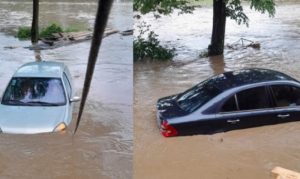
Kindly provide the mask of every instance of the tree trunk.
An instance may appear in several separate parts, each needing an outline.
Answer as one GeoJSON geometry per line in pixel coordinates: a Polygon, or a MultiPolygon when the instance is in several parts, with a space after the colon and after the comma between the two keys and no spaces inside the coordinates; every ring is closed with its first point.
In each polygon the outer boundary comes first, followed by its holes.
{"type": "Polygon", "coordinates": [[[75,134],[78,128],[84,108],[90,87],[91,82],[99,50],[102,40],[105,29],[109,15],[113,0],[99,0],[98,3],[98,8],[95,21],[94,28],[93,36],[89,55],[87,68],[86,73],[82,95],[82,97],[80,105],[77,119],[75,128],[74,133],[75,134]]]}
{"type": "Polygon", "coordinates": [[[38,42],[38,36],[39,32],[38,27],[39,11],[39,0],[33,0],[33,16],[32,20],[31,35],[31,41],[34,45],[35,44],[38,42]]]}
{"type": "Polygon", "coordinates": [[[225,31],[226,21],[226,5],[224,1],[225,0],[213,0],[213,25],[212,34],[211,43],[208,48],[208,55],[210,56],[219,55],[223,54],[224,46],[225,31]]]}

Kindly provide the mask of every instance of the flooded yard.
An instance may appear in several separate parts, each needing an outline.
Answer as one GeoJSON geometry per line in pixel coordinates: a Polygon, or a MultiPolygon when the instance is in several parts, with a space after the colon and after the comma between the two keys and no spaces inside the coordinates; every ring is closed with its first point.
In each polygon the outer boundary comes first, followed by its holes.
{"type": "Polygon", "coordinates": [[[215,179],[264,179],[271,178],[271,171],[275,166],[279,166],[300,172],[300,122],[295,122],[233,131],[211,135],[200,135],[183,137],[165,138],[159,133],[156,121],[155,104],[159,98],[181,92],[189,88],[212,75],[231,70],[235,70],[248,67],[254,67],[267,68],[282,71],[300,80],[299,68],[300,34],[300,3],[281,3],[277,5],[277,11],[275,17],[270,19],[267,15],[262,15],[254,11],[246,10],[250,20],[250,27],[239,26],[228,19],[227,23],[225,43],[233,43],[242,38],[259,42],[261,46],[260,50],[250,48],[235,50],[226,48],[223,56],[219,56],[207,58],[199,58],[198,56],[201,50],[207,48],[210,41],[212,12],[212,8],[206,7],[197,9],[193,15],[185,15],[179,16],[175,14],[156,20],[149,14],[141,18],[150,23],[162,42],[166,45],[176,48],[178,53],[173,62],[158,62],[136,63],[134,67],[134,87],[135,91],[134,108],[134,178],[152,179],[156,178],[173,179],[192,178],[215,179]]]}
{"type": "MultiPolygon", "coordinates": [[[[0,141],[0,178],[93,178],[97,179],[114,178],[132,178],[133,129],[132,112],[132,78],[133,74],[132,63],[132,36],[122,36],[118,33],[107,37],[103,41],[89,95],[81,123],[75,136],[71,136],[72,127],[64,134],[16,135],[1,134],[0,141]]],[[[20,41],[12,36],[19,26],[31,26],[31,2],[21,1],[6,1],[0,0],[0,77],[1,81],[0,90],[1,95],[14,72],[21,65],[35,60],[35,53],[22,47],[30,46],[30,41],[20,41]],[[7,46],[17,47],[13,49],[6,49],[7,46]]],[[[40,2],[40,22],[42,26],[54,22],[60,24],[64,27],[77,27],[81,29],[88,29],[93,27],[97,5],[97,1],[78,2],[68,1],[59,2],[44,1],[40,2]]],[[[42,60],[64,62],[70,69],[78,95],[81,94],[90,46],[90,40],[81,43],[52,50],[41,51],[42,60]]],[[[108,24],[109,27],[122,31],[132,28],[132,3],[128,1],[115,1],[112,10],[108,24]]],[[[79,104],[76,104],[73,122],[76,118],[79,104]]]]}

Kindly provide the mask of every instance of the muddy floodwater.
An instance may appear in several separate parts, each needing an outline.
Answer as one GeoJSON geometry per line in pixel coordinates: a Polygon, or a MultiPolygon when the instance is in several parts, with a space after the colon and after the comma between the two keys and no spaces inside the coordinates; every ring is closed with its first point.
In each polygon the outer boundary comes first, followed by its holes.
{"type": "Polygon", "coordinates": [[[209,45],[212,23],[212,8],[206,7],[197,9],[193,15],[187,15],[177,16],[176,11],[173,15],[156,20],[149,15],[141,17],[148,22],[152,23],[152,27],[162,40],[163,44],[177,48],[178,54],[173,62],[160,62],[136,63],[134,67],[134,85],[135,89],[134,106],[134,177],[146,179],[160,178],[167,179],[197,178],[208,179],[271,179],[271,171],[275,166],[279,166],[300,172],[300,122],[288,123],[233,131],[211,135],[200,135],[183,137],[165,138],[160,134],[156,123],[155,108],[156,101],[160,98],[181,92],[214,74],[218,74],[225,71],[241,69],[247,67],[262,67],[282,71],[300,80],[300,3],[281,3],[277,5],[275,18],[270,18],[266,15],[262,15],[254,11],[246,10],[250,20],[250,27],[240,26],[229,20],[227,21],[226,36],[226,43],[232,44],[243,37],[250,40],[259,42],[261,46],[260,50],[249,48],[234,50],[226,48],[223,56],[207,58],[198,58],[200,51],[209,45]]]}
{"type": "MultiPolygon", "coordinates": [[[[72,127],[64,134],[16,135],[0,134],[0,178],[25,178],[29,179],[36,178],[89,178],[93,179],[120,178],[132,178],[132,140],[133,136],[132,117],[132,36],[122,36],[118,33],[107,37],[103,40],[99,58],[96,67],[89,95],[81,123],[75,136],[71,135],[72,127]]],[[[0,1],[0,76],[1,81],[0,90],[1,95],[6,85],[16,69],[24,63],[34,61],[36,56],[33,51],[23,48],[30,45],[30,41],[20,41],[12,36],[19,26],[31,26],[31,1],[0,1]],[[14,49],[5,48],[8,46],[14,49]]],[[[87,29],[93,27],[94,18],[98,1],[66,1],[61,2],[45,1],[40,2],[40,21],[42,26],[54,22],[61,24],[65,27],[76,27],[87,29]]],[[[42,60],[64,62],[70,68],[77,94],[81,94],[90,46],[90,40],[81,43],[56,49],[41,51],[42,60]]],[[[132,28],[132,3],[128,1],[115,1],[108,24],[109,27],[120,31],[132,28]]],[[[76,104],[73,119],[75,119],[79,104],[76,104]]]]}

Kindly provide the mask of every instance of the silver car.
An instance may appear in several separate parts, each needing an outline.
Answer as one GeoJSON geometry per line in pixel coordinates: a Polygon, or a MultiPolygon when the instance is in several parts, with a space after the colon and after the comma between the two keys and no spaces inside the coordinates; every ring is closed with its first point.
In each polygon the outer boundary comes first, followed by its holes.
{"type": "Polygon", "coordinates": [[[72,120],[73,102],[79,101],[79,97],[74,97],[74,88],[72,82],[70,72],[65,64],[57,62],[31,62],[20,67],[15,73],[9,83],[1,99],[0,110],[0,132],[7,133],[30,134],[52,132],[64,131],[72,120]]]}

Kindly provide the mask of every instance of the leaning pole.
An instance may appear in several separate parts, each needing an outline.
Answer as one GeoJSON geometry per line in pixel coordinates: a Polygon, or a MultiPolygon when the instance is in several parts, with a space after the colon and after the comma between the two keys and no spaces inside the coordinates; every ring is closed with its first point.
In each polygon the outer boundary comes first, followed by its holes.
{"type": "Polygon", "coordinates": [[[74,132],[74,134],[75,134],[79,126],[87,97],[90,87],[91,82],[93,75],[94,70],[98,55],[99,49],[101,45],[102,40],[105,29],[109,16],[110,10],[112,6],[113,0],[99,0],[98,3],[98,7],[95,21],[93,35],[91,45],[86,72],[84,84],[79,111],[74,132]]]}

